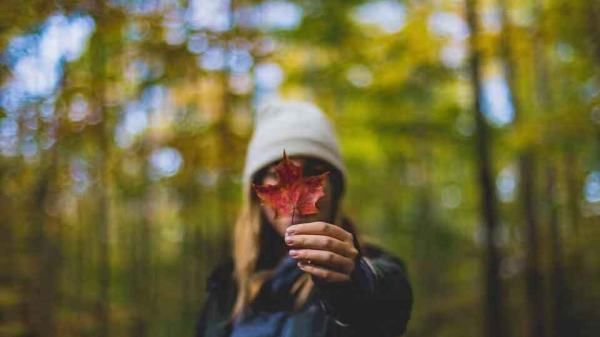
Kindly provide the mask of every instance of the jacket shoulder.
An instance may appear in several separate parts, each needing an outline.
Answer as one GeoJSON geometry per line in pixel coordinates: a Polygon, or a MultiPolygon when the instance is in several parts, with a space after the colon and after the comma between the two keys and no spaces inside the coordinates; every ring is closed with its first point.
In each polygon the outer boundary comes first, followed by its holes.
{"type": "Polygon", "coordinates": [[[404,260],[378,245],[371,243],[364,243],[362,247],[362,255],[372,261],[378,261],[390,263],[399,267],[402,271],[402,272],[406,273],[406,265],[404,260]]]}
{"type": "Polygon", "coordinates": [[[207,286],[206,290],[209,292],[217,290],[229,284],[233,281],[233,275],[234,267],[233,258],[227,257],[215,266],[209,275],[207,282],[207,286]]]}

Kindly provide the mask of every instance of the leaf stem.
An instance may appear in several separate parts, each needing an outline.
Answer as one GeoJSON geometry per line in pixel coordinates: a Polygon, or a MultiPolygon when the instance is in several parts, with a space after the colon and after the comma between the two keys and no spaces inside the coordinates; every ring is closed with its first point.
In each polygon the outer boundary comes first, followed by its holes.
{"type": "Polygon", "coordinates": [[[291,219],[291,223],[290,226],[294,224],[294,219],[296,207],[294,207],[293,210],[291,219]]]}

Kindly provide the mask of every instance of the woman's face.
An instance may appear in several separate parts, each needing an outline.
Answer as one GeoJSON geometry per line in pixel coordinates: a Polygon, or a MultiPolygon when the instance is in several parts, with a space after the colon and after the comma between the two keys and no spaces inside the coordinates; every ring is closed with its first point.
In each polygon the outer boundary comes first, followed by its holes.
{"type": "MultiPolygon", "coordinates": [[[[294,223],[301,223],[317,221],[333,222],[333,211],[334,207],[332,193],[331,180],[329,177],[323,189],[325,195],[317,201],[317,207],[319,212],[312,215],[304,216],[297,214],[294,215],[294,223]]],[[[322,174],[328,170],[328,166],[320,160],[309,158],[305,158],[291,157],[290,160],[294,163],[302,166],[304,177],[322,174]]],[[[291,224],[291,216],[281,216],[276,219],[274,210],[267,206],[260,205],[267,219],[277,233],[284,237],[286,228],[291,224]]],[[[264,177],[257,182],[260,184],[268,184],[272,185],[277,183],[277,176],[275,172],[276,163],[267,168],[264,177]]]]}

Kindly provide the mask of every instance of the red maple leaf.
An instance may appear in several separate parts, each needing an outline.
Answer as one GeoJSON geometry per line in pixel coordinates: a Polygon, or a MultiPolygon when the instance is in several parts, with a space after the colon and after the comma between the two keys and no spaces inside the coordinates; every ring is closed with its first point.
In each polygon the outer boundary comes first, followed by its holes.
{"type": "Polygon", "coordinates": [[[262,203],[272,208],[275,212],[275,217],[286,216],[291,217],[292,225],[295,214],[304,215],[309,215],[319,213],[315,203],[324,195],[324,184],[328,176],[329,172],[324,173],[316,176],[302,177],[302,166],[296,164],[289,160],[284,150],[283,155],[283,160],[275,166],[275,170],[278,180],[275,185],[252,185],[257,195],[261,199],[262,203]]]}

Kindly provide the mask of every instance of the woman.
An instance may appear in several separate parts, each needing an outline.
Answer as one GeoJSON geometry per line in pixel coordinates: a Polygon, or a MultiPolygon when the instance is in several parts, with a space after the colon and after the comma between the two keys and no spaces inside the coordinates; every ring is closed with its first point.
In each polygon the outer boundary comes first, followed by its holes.
{"type": "Polygon", "coordinates": [[[208,279],[207,295],[197,327],[198,337],[338,336],[398,336],[404,333],[412,308],[412,293],[402,261],[379,248],[361,242],[353,225],[344,217],[340,206],[346,182],[346,173],[334,133],[328,121],[318,108],[308,103],[276,100],[268,103],[258,109],[254,134],[248,148],[243,178],[244,205],[235,225],[234,234],[233,257],[217,267],[208,279]],[[262,204],[250,186],[277,183],[275,168],[284,150],[295,164],[302,166],[304,176],[312,176],[328,171],[323,197],[317,203],[319,213],[309,216],[291,216],[276,216],[274,209],[262,204]]]}

